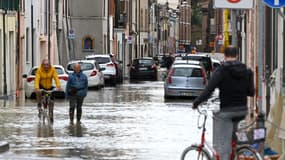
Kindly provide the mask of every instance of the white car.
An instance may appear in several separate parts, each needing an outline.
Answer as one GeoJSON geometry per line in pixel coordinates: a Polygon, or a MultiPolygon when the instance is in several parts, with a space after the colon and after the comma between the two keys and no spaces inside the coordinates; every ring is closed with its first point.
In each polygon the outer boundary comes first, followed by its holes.
{"type": "MultiPolygon", "coordinates": [[[[25,90],[25,97],[30,98],[35,98],[34,85],[35,75],[37,70],[39,66],[34,66],[30,71],[28,74],[24,74],[23,77],[24,79],[25,77],[25,82],[24,86],[25,90]]],[[[57,97],[64,97],[65,95],[64,91],[65,91],[66,84],[68,79],[68,75],[63,66],[61,65],[53,65],[55,68],[57,72],[60,82],[62,90],[63,91],[56,91],[58,92],[54,95],[57,97]]],[[[56,86],[55,83],[54,79],[53,82],[53,86],[56,86]]]]}
{"type": "Polygon", "coordinates": [[[95,61],[97,60],[74,60],[76,61],[71,61],[67,64],[67,68],[66,68],[68,73],[72,73],[73,72],[74,64],[78,63],[81,65],[81,69],[83,73],[87,76],[88,80],[88,87],[93,87],[100,88],[104,87],[105,82],[104,79],[104,74],[102,73],[104,69],[102,68],[100,68],[99,64],[95,61]]]}
{"type": "Polygon", "coordinates": [[[113,63],[111,58],[110,55],[106,54],[97,54],[93,55],[89,55],[85,57],[85,59],[90,60],[96,60],[99,64],[101,68],[106,68],[101,72],[103,72],[105,81],[109,81],[112,85],[116,85],[117,81],[116,70],[116,65],[113,63]]]}

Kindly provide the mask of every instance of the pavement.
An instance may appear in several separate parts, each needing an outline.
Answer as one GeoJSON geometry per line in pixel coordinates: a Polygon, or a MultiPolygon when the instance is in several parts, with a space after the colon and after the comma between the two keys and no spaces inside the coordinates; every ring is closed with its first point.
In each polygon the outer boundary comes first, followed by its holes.
{"type": "Polygon", "coordinates": [[[9,150],[9,143],[5,141],[0,141],[0,153],[1,153],[5,152],[9,150]]]}

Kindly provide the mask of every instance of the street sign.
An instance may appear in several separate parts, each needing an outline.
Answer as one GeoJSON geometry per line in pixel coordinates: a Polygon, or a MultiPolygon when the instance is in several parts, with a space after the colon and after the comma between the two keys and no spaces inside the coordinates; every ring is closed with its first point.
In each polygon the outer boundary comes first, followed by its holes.
{"type": "Polygon", "coordinates": [[[75,39],[75,31],[72,29],[70,29],[68,34],[68,38],[71,39],[75,39]]]}
{"type": "Polygon", "coordinates": [[[253,0],[214,0],[214,8],[220,8],[237,9],[252,9],[253,7],[253,0]]]}
{"type": "Polygon", "coordinates": [[[266,5],[272,8],[281,8],[285,6],[285,0],[263,0],[266,5]]]}
{"type": "Polygon", "coordinates": [[[132,36],[128,36],[127,42],[128,44],[132,44],[132,36]]]}

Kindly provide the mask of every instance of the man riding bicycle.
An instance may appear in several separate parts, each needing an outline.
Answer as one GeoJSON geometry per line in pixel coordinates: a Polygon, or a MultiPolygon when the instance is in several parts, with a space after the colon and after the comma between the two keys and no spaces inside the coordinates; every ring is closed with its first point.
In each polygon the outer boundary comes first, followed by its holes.
{"type": "MultiPolygon", "coordinates": [[[[55,68],[51,65],[48,59],[44,59],[39,67],[36,72],[34,87],[36,95],[36,99],[39,113],[39,119],[42,112],[41,103],[41,98],[42,94],[40,89],[49,90],[53,90],[54,88],[54,86],[52,86],[52,80],[54,79],[56,84],[56,88],[57,90],[61,90],[61,85],[59,80],[58,75],[55,68]]],[[[51,104],[49,107],[51,107],[52,112],[53,111],[53,107],[54,105],[53,100],[51,104]]],[[[50,117],[51,122],[53,122],[53,116],[50,117]]],[[[54,100],[54,96],[52,94],[51,99],[54,100]]]]}
{"type": "Polygon", "coordinates": [[[247,114],[248,109],[247,104],[247,96],[254,96],[254,91],[253,72],[249,69],[247,69],[246,65],[238,61],[238,51],[236,47],[230,46],[225,49],[225,62],[215,70],[210,79],[205,89],[200,96],[195,99],[193,103],[193,109],[197,108],[199,104],[208,99],[214,90],[215,88],[219,88],[220,108],[220,112],[214,113],[213,128],[213,143],[216,149],[221,156],[221,160],[228,160],[231,149],[231,142],[233,127],[233,119],[237,119],[239,120],[245,117],[247,114]]]}

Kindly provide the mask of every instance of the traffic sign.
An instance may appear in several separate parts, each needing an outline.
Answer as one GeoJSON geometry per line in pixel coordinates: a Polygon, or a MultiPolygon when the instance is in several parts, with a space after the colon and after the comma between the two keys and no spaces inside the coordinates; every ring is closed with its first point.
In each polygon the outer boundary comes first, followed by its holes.
{"type": "Polygon", "coordinates": [[[214,0],[214,8],[220,8],[237,9],[249,9],[253,8],[253,0],[214,0]]]}
{"type": "Polygon", "coordinates": [[[132,44],[132,36],[128,36],[127,42],[129,43],[127,44],[132,44]]]}
{"type": "Polygon", "coordinates": [[[285,6],[285,0],[263,0],[266,5],[272,8],[281,8],[285,6]]]}
{"type": "Polygon", "coordinates": [[[70,29],[68,34],[68,38],[71,39],[75,39],[75,33],[74,29],[70,29]]]}

